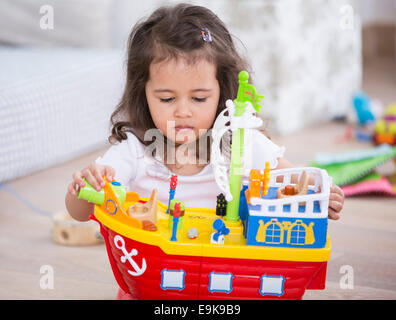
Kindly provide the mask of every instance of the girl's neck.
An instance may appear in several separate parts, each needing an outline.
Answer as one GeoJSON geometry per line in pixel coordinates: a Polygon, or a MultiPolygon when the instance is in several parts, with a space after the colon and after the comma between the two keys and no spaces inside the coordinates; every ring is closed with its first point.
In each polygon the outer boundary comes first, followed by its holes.
{"type": "Polygon", "coordinates": [[[174,157],[170,158],[174,160],[164,164],[174,173],[181,175],[189,176],[197,174],[202,171],[207,164],[206,159],[200,159],[197,155],[197,151],[195,144],[189,145],[182,144],[184,145],[179,145],[175,146],[174,157]]]}
{"type": "Polygon", "coordinates": [[[171,165],[167,164],[166,166],[167,166],[169,170],[176,174],[186,176],[191,176],[197,174],[201,172],[205,166],[201,166],[193,164],[186,164],[179,166],[175,165],[171,165]]]}

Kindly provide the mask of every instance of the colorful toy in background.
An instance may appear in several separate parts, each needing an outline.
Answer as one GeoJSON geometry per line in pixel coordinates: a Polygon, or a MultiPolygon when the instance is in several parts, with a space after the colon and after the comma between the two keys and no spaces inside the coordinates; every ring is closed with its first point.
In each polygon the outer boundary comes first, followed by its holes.
{"type": "Polygon", "coordinates": [[[372,193],[383,194],[392,196],[396,196],[396,183],[395,178],[396,172],[386,177],[376,172],[377,168],[387,162],[392,160],[396,163],[396,147],[392,147],[388,144],[384,144],[379,146],[367,149],[349,151],[335,154],[321,153],[316,155],[314,162],[310,164],[311,166],[325,169],[332,178],[334,183],[338,185],[343,189],[345,196],[349,196],[372,193]]]}
{"type": "Polygon", "coordinates": [[[396,160],[394,150],[390,147],[396,145],[396,103],[389,105],[384,111],[380,102],[374,102],[363,92],[359,92],[353,98],[353,104],[356,116],[357,126],[348,126],[343,137],[337,139],[338,142],[344,142],[354,137],[361,142],[370,142],[378,147],[362,150],[354,150],[337,154],[317,154],[315,161],[310,165],[326,169],[336,184],[341,186],[346,196],[371,193],[383,194],[392,196],[396,195],[396,172],[384,176],[376,171],[377,167],[393,158],[394,166],[396,166],[396,160]]]}
{"type": "Polygon", "coordinates": [[[355,123],[352,125],[348,125],[343,136],[337,137],[336,142],[341,143],[349,140],[355,138],[360,141],[365,142],[371,142],[372,138],[373,124],[376,118],[376,115],[373,109],[372,103],[368,96],[363,92],[357,92],[352,98],[352,102],[354,113],[353,122],[355,123]]]}
{"type": "Polygon", "coordinates": [[[391,145],[396,145],[396,102],[387,107],[384,114],[381,118],[376,121],[374,128],[373,140],[375,144],[381,144],[385,143],[391,145]]]}
{"type": "Polygon", "coordinates": [[[392,181],[389,177],[385,177],[377,172],[373,171],[367,175],[357,180],[350,184],[341,187],[346,197],[368,194],[378,194],[390,196],[396,196],[396,181],[392,181]]]}
{"type": "Polygon", "coordinates": [[[341,142],[355,137],[358,141],[365,142],[372,142],[373,125],[376,118],[376,114],[379,112],[374,112],[374,107],[372,102],[368,96],[363,92],[358,92],[352,97],[352,102],[356,117],[356,125],[347,127],[344,137],[340,140],[341,142]]]}
{"type": "Polygon", "coordinates": [[[367,95],[363,92],[358,92],[360,93],[355,94],[353,98],[353,104],[357,117],[358,124],[362,126],[373,123],[375,121],[375,117],[373,111],[372,112],[371,102],[367,95]]]}
{"type": "Polygon", "coordinates": [[[343,137],[338,137],[337,142],[343,142],[354,137],[360,141],[373,143],[377,145],[383,144],[396,145],[396,103],[391,104],[384,110],[380,102],[371,100],[364,92],[358,92],[353,96],[352,100],[356,118],[356,126],[348,126],[343,137]]]}
{"type": "MultiPolygon", "coordinates": [[[[248,137],[263,124],[257,114],[262,109],[258,103],[262,97],[248,81],[249,75],[244,71],[239,74],[239,87],[237,99],[226,102],[226,109],[221,112],[213,126],[212,159],[216,181],[221,191],[212,208],[187,207],[181,200],[174,199],[177,177],[171,176],[169,201],[167,206],[158,200],[154,189],[150,198],[141,198],[137,193],[131,192],[118,196],[113,188],[117,183],[107,181],[99,201],[95,200],[95,210],[91,218],[99,223],[114,276],[121,289],[136,299],[301,299],[306,289],[325,289],[327,262],[330,258],[330,242],[327,231],[328,209],[331,179],[325,170],[318,168],[300,168],[273,170],[277,163],[278,151],[269,152],[262,160],[264,169],[245,168],[240,160],[254,154],[254,145],[249,143],[248,137]],[[225,162],[219,150],[222,137],[228,132],[232,132],[231,162],[225,162]],[[284,191],[278,197],[278,190],[293,190],[293,195],[284,191]]],[[[84,192],[80,192],[79,196],[90,200],[96,198],[84,192]]]]}

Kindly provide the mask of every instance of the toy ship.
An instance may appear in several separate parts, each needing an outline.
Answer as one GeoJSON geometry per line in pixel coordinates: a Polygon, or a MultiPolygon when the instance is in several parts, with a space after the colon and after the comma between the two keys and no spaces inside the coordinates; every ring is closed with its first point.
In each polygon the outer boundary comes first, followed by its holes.
{"type": "Polygon", "coordinates": [[[149,198],[142,198],[136,193],[127,191],[117,182],[107,182],[101,193],[89,192],[89,184],[81,190],[79,196],[96,204],[94,213],[90,218],[99,222],[114,276],[122,290],[137,299],[301,299],[306,289],[325,289],[327,262],[330,258],[330,241],[327,234],[327,224],[329,193],[331,180],[324,169],[312,168],[300,168],[271,170],[271,161],[266,162],[265,170],[250,169],[248,173],[239,160],[235,161],[245,143],[246,131],[253,130],[260,124],[253,110],[259,112],[258,103],[261,97],[247,81],[248,77],[246,71],[239,74],[240,85],[237,100],[227,102],[227,109],[220,114],[214,126],[212,150],[212,159],[216,166],[215,175],[217,183],[224,193],[218,197],[217,208],[200,208],[190,207],[174,197],[177,181],[173,175],[170,185],[170,197],[168,206],[157,200],[157,193],[155,189],[149,198]],[[233,147],[231,151],[231,162],[226,170],[226,162],[217,149],[221,137],[227,130],[227,125],[232,127],[233,147]],[[94,193],[98,196],[94,199],[90,196],[94,193]]]}

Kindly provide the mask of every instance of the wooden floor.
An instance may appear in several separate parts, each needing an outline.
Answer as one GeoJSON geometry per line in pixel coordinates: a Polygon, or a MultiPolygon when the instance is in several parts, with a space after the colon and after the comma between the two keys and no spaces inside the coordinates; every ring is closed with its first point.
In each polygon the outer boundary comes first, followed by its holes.
{"type": "MultiPolygon", "coordinates": [[[[104,244],[85,247],[68,247],[55,244],[52,240],[52,219],[46,213],[52,214],[64,210],[64,196],[73,171],[81,168],[105,151],[101,149],[74,160],[7,183],[13,190],[0,189],[0,299],[116,299],[117,287],[106,254],[104,244]],[[40,279],[48,273],[39,273],[46,264],[52,267],[54,278],[53,289],[44,289],[40,287],[40,279]],[[21,196],[35,207],[29,206],[16,196],[21,196]]],[[[346,199],[341,221],[329,221],[329,232],[332,244],[332,252],[328,267],[326,289],[322,291],[307,291],[304,299],[396,299],[396,198],[377,196],[366,196],[346,199]],[[353,272],[353,287],[345,288],[343,285],[344,267],[353,272]]],[[[335,143],[336,137],[344,133],[345,125],[337,123],[328,123],[309,128],[289,137],[274,137],[275,142],[287,147],[286,157],[296,165],[307,165],[317,152],[332,152],[371,147],[354,141],[342,144],[335,143]]],[[[368,94],[384,99],[384,102],[396,101],[396,72],[390,64],[386,65],[381,62],[380,66],[370,65],[365,75],[364,88],[368,94]]]]}

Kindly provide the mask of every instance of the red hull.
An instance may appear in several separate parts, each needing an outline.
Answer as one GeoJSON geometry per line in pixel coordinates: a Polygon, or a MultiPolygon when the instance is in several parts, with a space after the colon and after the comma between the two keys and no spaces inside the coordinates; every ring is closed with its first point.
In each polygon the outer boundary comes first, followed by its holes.
{"type": "Polygon", "coordinates": [[[325,283],[327,262],[301,262],[260,260],[172,255],[165,254],[159,247],[142,243],[123,237],[126,251],[131,252],[134,248],[139,253],[132,259],[141,267],[144,258],[147,265],[144,273],[138,276],[132,276],[127,271],[132,268],[128,261],[122,264],[121,259],[124,254],[114,243],[114,239],[118,234],[101,224],[101,232],[105,240],[108,254],[114,275],[119,285],[126,293],[130,293],[133,298],[145,300],[189,299],[193,300],[200,299],[204,300],[217,299],[301,299],[306,289],[325,289],[325,283]],[[184,289],[162,289],[161,284],[162,271],[165,269],[170,270],[185,270],[184,289]],[[232,273],[232,289],[229,293],[209,291],[210,279],[209,274],[213,272],[220,273],[232,273]],[[262,295],[260,292],[261,276],[275,277],[284,276],[283,290],[281,295],[262,295]]]}

